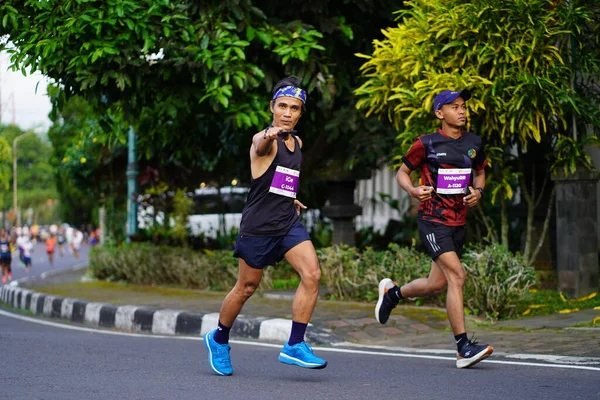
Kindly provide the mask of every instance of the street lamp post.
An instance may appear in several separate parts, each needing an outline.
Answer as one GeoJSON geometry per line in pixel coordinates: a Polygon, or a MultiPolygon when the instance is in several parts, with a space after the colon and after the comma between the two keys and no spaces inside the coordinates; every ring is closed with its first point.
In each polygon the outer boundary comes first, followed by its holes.
{"type": "Polygon", "coordinates": [[[128,184],[127,199],[127,242],[131,241],[138,231],[137,220],[137,178],[139,174],[137,167],[136,140],[136,134],[133,127],[129,127],[128,136],[128,162],[126,174],[128,184]]]}
{"type": "Polygon", "coordinates": [[[16,226],[21,226],[21,217],[17,207],[18,207],[17,192],[17,142],[26,136],[36,132],[33,130],[24,133],[16,137],[13,141],[13,209],[16,214],[16,226]]]}

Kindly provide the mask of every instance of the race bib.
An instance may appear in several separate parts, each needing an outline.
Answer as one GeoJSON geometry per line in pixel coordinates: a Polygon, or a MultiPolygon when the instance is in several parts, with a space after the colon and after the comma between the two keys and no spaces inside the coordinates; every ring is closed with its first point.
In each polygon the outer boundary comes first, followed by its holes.
{"type": "Polygon", "coordinates": [[[437,193],[444,194],[463,194],[470,183],[471,169],[469,168],[462,169],[438,169],[437,189],[437,193]]]}
{"type": "Polygon", "coordinates": [[[300,172],[296,170],[291,169],[280,166],[277,166],[271,184],[269,191],[272,193],[292,198],[296,198],[300,172]]]}
{"type": "Polygon", "coordinates": [[[0,253],[8,253],[9,251],[9,246],[7,244],[3,244],[1,245],[0,246],[0,253]]]}

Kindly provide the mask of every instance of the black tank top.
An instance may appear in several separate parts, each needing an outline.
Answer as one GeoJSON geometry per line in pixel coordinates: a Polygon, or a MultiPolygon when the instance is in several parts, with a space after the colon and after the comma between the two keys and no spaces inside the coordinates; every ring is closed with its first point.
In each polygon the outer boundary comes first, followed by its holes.
{"type": "Polygon", "coordinates": [[[264,174],[255,179],[251,179],[251,184],[246,203],[242,216],[240,227],[240,234],[252,236],[284,236],[298,219],[294,204],[295,195],[299,186],[299,174],[302,163],[302,154],[298,140],[292,135],[294,142],[294,151],[289,151],[282,138],[277,137],[277,154],[269,167],[264,174]]]}

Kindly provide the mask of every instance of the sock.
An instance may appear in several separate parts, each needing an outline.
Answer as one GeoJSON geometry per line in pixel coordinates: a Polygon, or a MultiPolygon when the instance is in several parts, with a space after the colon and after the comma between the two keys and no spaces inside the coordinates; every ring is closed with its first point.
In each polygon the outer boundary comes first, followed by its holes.
{"type": "Polygon", "coordinates": [[[301,323],[294,321],[292,323],[292,328],[290,336],[288,343],[291,346],[300,343],[305,340],[304,339],[305,334],[307,327],[308,323],[301,323]]]}
{"type": "Polygon", "coordinates": [[[401,300],[404,299],[401,292],[400,287],[396,286],[394,286],[394,287],[388,290],[387,295],[389,300],[396,304],[401,300]]]}
{"type": "Polygon", "coordinates": [[[468,339],[466,331],[465,333],[463,333],[455,336],[454,335],[457,346],[458,351],[460,352],[460,351],[464,345],[468,343],[468,339]]]}
{"type": "Polygon", "coordinates": [[[223,344],[227,344],[229,340],[229,335],[231,327],[228,327],[224,326],[219,320],[217,329],[214,335],[214,339],[216,343],[223,344]]]}

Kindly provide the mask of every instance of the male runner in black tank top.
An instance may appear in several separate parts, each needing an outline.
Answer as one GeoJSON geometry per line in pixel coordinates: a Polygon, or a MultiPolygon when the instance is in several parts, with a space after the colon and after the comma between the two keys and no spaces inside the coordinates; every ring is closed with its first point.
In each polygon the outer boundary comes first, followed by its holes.
{"type": "Polygon", "coordinates": [[[434,113],[441,122],[441,129],[431,134],[420,136],[402,159],[403,163],[397,175],[397,180],[401,187],[413,197],[419,200],[418,223],[421,240],[425,245],[433,261],[429,277],[415,280],[399,288],[391,279],[382,279],[379,285],[379,298],[375,310],[376,319],[382,324],[386,323],[392,310],[398,303],[400,299],[425,296],[442,292],[447,287],[447,313],[457,346],[457,368],[468,368],[492,354],[493,348],[468,339],[466,332],[463,303],[463,289],[465,273],[459,258],[465,241],[467,209],[476,205],[482,196],[485,185],[485,169],[487,161],[483,151],[481,137],[463,130],[466,120],[466,110],[465,101],[471,97],[469,90],[457,91],[445,90],[434,98],[434,113]],[[421,184],[414,188],[409,174],[421,167],[421,184]]]}
{"type": "Polygon", "coordinates": [[[302,140],[289,131],[293,131],[305,108],[306,92],[299,87],[301,79],[291,76],[277,83],[274,88],[270,108],[273,118],[272,125],[254,135],[250,149],[251,169],[251,186],[243,213],[238,237],[235,244],[234,256],[239,258],[239,274],[236,284],[223,301],[219,316],[218,328],[204,335],[204,344],[208,352],[209,365],[216,375],[233,375],[233,370],[230,359],[229,332],[244,304],[253,294],[260,283],[263,269],[285,258],[300,275],[301,280],[292,305],[292,327],[290,337],[279,354],[279,362],[314,369],[326,368],[327,362],[313,354],[311,347],[304,340],[305,332],[317,300],[321,272],[316,252],[305,227],[298,220],[301,209],[307,208],[296,199],[302,162],[302,140]]]}

